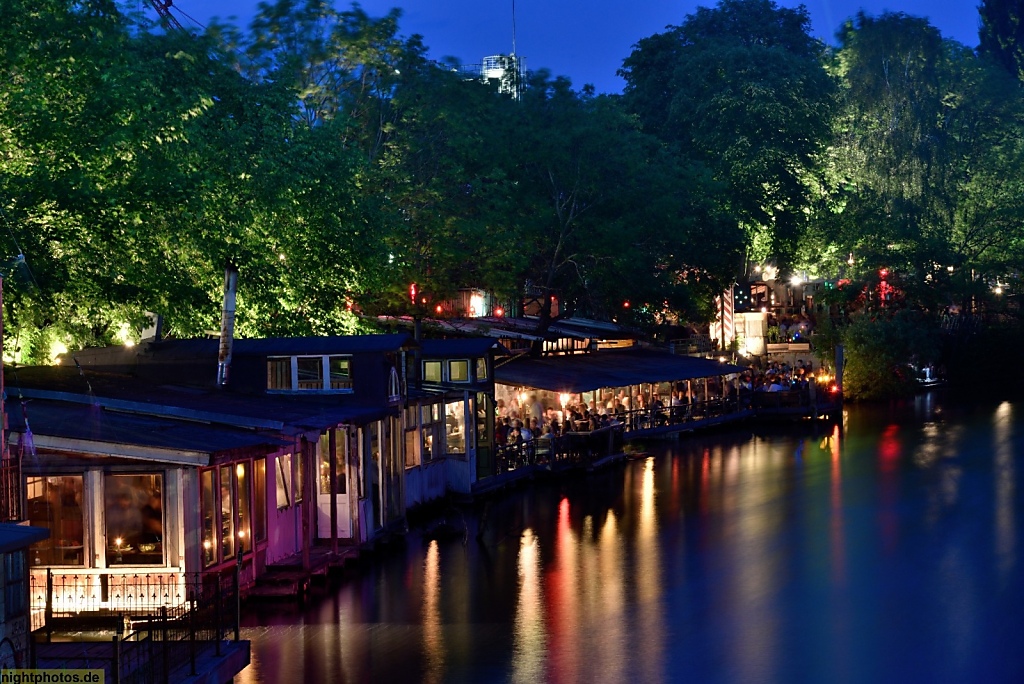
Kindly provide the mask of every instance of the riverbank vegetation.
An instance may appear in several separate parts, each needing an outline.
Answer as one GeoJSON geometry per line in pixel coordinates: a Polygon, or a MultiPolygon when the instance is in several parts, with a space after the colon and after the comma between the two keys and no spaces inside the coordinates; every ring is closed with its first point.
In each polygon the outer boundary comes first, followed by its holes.
{"type": "Polygon", "coordinates": [[[540,69],[506,88],[466,77],[457,64],[430,60],[425,37],[402,35],[398,10],[375,19],[356,6],[338,10],[321,0],[278,0],[264,5],[249,28],[215,24],[199,35],[155,24],[113,0],[9,0],[0,7],[0,256],[4,260],[5,358],[21,363],[44,362],[66,347],[134,340],[152,311],[162,315],[166,334],[194,337],[217,327],[223,267],[229,262],[240,268],[237,331],[244,336],[336,334],[366,329],[364,313],[428,313],[432,303],[470,286],[516,303],[528,287],[541,301],[541,323],[576,313],[653,330],[669,322],[709,320],[714,296],[761,264],[836,284],[834,303],[815,312],[847,349],[851,386],[866,395],[900,390],[900,366],[940,353],[920,343],[923,330],[940,330],[943,315],[999,315],[1001,329],[1017,331],[1019,273],[1024,262],[1024,106],[1012,3],[985,0],[979,50],[945,39],[926,20],[897,13],[849,18],[832,47],[810,37],[807,10],[782,8],[768,0],[723,0],[638,43],[623,62],[624,94],[607,96],[540,69]]]}

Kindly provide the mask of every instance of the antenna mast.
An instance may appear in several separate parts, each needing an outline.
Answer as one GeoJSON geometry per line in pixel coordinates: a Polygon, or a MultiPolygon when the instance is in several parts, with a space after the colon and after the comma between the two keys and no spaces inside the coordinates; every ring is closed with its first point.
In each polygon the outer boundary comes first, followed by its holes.
{"type": "Polygon", "coordinates": [[[168,25],[184,32],[185,30],[175,17],[170,12],[170,8],[173,4],[173,0],[149,0],[149,4],[153,7],[162,20],[168,25]]]}
{"type": "Polygon", "coordinates": [[[512,55],[516,55],[516,34],[515,11],[515,0],[512,0],[512,55]]]}

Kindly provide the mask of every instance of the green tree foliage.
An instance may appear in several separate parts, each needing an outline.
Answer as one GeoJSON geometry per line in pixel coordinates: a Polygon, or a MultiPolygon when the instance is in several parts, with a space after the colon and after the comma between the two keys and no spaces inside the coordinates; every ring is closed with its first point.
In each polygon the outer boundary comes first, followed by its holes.
{"type": "Polygon", "coordinates": [[[625,100],[647,129],[672,145],[681,156],[705,164],[726,189],[727,206],[737,222],[746,228],[752,258],[776,257],[783,265],[790,260],[796,243],[806,225],[817,156],[828,139],[836,87],[822,63],[825,47],[809,35],[810,20],[806,8],[781,8],[769,0],[722,0],[714,9],[700,8],[680,25],[638,42],[619,73],[626,79],[625,100]]]}
{"type": "Polygon", "coordinates": [[[892,314],[867,314],[855,317],[842,333],[846,361],[843,373],[843,394],[852,399],[871,400],[911,394],[917,389],[912,364],[923,365],[938,359],[937,339],[938,331],[933,323],[919,313],[907,310],[899,310],[892,314]]]}
{"type": "Polygon", "coordinates": [[[981,25],[979,29],[979,52],[989,56],[997,62],[1018,80],[1024,80],[1024,4],[1019,0],[982,0],[979,6],[981,25]]]}
{"type": "MultiPolygon", "coordinates": [[[[641,132],[616,99],[574,92],[566,79],[549,80],[543,72],[533,78],[515,109],[499,145],[511,151],[509,176],[514,182],[516,212],[509,247],[523,257],[522,279],[541,300],[541,328],[550,317],[551,296],[559,295],[561,316],[577,313],[608,319],[637,318],[649,322],[666,308],[679,309],[689,298],[683,272],[692,262],[695,226],[702,220],[714,218],[710,207],[701,204],[698,193],[710,180],[680,165],[656,138],[641,132]],[[629,286],[624,287],[623,274],[628,274],[629,286]]],[[[736,244],[729,245],[726,231],[717,242],[735,255],[736,244]]]]}
{"type": "Polygon", "coordinates": [[[843,84],[843,105],[825,172],[831,185],[831,211],[822,213],[805,253],[817,256],[819,267],[828,273],[827,260],[837,262],[854,253],[859,272],[888,268],[900,273],[911,299],[931,309],[964,298],[966,278],[993,279],[1021,257],[1021,204],[1017,191],[1020,186],[1020,95],[1005,76],[956,42],[945,40],[925,20],[891,13],[875,18],[861,14],[844,26],[834,67],[843,84]]]}

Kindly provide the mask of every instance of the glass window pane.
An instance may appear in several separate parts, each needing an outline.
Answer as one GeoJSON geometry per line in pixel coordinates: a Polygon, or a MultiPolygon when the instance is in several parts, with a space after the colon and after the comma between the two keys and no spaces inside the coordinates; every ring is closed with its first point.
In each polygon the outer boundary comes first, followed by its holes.
{"type": "Polygon", "coordinates": [[[352,389],[350,362],[350,357],[346,357],[334,356],[336,357],[329,357],[330,389],[352,389]]]}
{"type": "Polygon", "coordinates": [[[295,480],[294,479],[293,502],[298,503],[304,499],[304,462],[302,449],[294,454],[295,468],[294,474],[295,480]]]}
{"type": "Polygon", "coordinates": [[[201,509],[203,529],[202,551],[204,566],[208,566],[216,562],[216,546],[215,533],[216,527],[214,493],[214,473],[212,469],[201,471],[201,509]]]}
{"type": "Polygon", "coordinates": [[[330,495],[331,491],[330,484],[330,461],[329,434],[322,434],[318,441],[318,470],[319,492],[322,495],[330,495]]]}
{"type": "Polygon", "coordinates": [[[231,466],[221,466],[220,472],[221,539],[222,560],[233,557],[235,552],[235,515],[234,498],[232,492],[231,466]]]}
{"type": "Polygon", "coordinates": [[[487,358],[477,358],[476,361],[476,381],[480,382],[486,380],[488,376],[487,373],[487,358]]]}
{"type": "Polygon", "coordinates": [[[268,371],[267,376],[267,389],[292,390],[291,358],[269,358],[267,364],[268,371]]]}
{"type": "Polygon", "coordinates": [[[130,565],[163,564],[163,518],[162,475],[105,475],[103,484],[105,503],[106,560],[108,566],[123,564],[130,565]]]}
{"type": "Polygon", "coordinates": [[[323,359],[320,357],[300,357],[296,359],[297,365],[298,390],[319,390],[323,389],[323,359]]]}
{"type": "Polygon", "coordinates": [[[336,492],[339,494],[345,494],[347,490],[346,459],[347,461],[347,432],[342,429],[335,429],[337,454],[336,471],[336,492]]]}
{"type": "Polygon", "coordinates": [[[253,517],[253,527],[256,541],[263,541],[266,537],[266,459],[262,458],[255,461],[254,474],[255,504],[255,514],[253,517]]]}
{"type": "Polygon", "coordinates": [[[423,377],[424,381],[438,383],[442,381],[442,366],[440,361],[425,361],[423,364],[423,377]]]}
{"type": "Polygon", "coordinates": [[[250,491],[249,462],[237,463],[235,469],[238,517],[238,523],[239,527],[237,536],[239,541],[239,547],[242,552],[247,552],[251,550],[251,540],[250,491]]]}
{"type": "Polygon", "coordinates": [[[413,467],[419,464],[417,446],[419,430],[415,428],[405,431],[405,467],[413,467]]]}
{"type": "Polygon", "coordinates": [[[449,361],[449,378],[451,382],[469,382],[469,362],[465,360],[457,360],[455,361],[449,361]]]}
{"type": "Polygon", "coordinates": [[[54,477],[31,477],[26,479],[27,512],[30,523],[36,526],[49,528],[52,532],[49,538],[32,545],[30,557],[32,565],[84,565],[83,482],[83,476],[58,476],[54,477]]]}
{"type": "Polygon", "coordinates": [[[281,509],[288,508],[291,504],[291,496],[292,468],[291,454],[284,454],[277,457],[276,468],[276,508],[281,509]]]}
{"type": "Polygon", "coordinates": [[[446,416],[445,420],[447,452],[455,454],[462,454],[466,453],[465,428],[465,404],[462,400],[446,402],[446,416]]]}

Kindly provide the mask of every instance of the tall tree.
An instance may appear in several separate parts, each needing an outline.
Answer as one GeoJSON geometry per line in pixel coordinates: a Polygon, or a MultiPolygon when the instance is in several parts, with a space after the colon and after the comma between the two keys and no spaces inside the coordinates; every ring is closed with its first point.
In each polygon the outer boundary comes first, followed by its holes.
{"type": "Polygon", "coordinates": [[[981,24],[979,31],[979,52],[990,56],[1018,80],[1024,80],[1024,2],[1020,0],[982,0],[979,9],[981,24]]]}
{"type": "Polygon", "coordinates": [[[836,139],[829,170],[835,188],[833,213],[823,215],[817,253],[845,259],[848,252],[855,254],[857,262],[866,269],[897,268],[916,301],[930,307],[949,302],[958,279],[962,298],[971,273],[980,278],[998,277],[1021,253],[1021,203],[1013,195],[1022,178],[1016,164],[1020,154],[1021,99],[1005,74],[976,58],[967,47],[945,39],[924,19],[889,13],[876,18],[860,14],[841,31],[836,67],[844,86],[844,111],[837,121],[836,139]],[[830,253],[821,243],[841,246],[830,253]]]}
{"type": "Polygon", "coordinates": [[[668,31],[639,41],[620,72],[627,84],[624,97],[628,107],[638,115],[645,129],[671,143],[682,157],[704,163],[727,189],[728,205],[736,221],[746,229],[752,257],[789,261],[806,221],[816,160],[828,136],[836,89],[823,64],[825,45],[809,36],[810,20],[806,8],[780,8],[770,0],[722,0],[714,9],[702,8],[668,31]]]}

